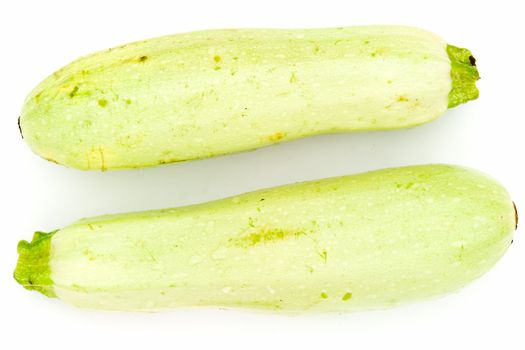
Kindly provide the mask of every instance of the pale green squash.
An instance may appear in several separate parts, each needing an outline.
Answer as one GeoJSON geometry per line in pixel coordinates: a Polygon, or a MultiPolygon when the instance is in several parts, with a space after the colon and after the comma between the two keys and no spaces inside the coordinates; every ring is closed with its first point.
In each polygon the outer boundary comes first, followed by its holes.
{"type": "Polygon", "coordinates": [[[250,29],[202,31],[163,37],[129,44],[81,58],[48,77],[27,97],[19,122],[23,136],[34,152],[51,161],[82,169],[106,169],[142,167],[206,157],[253,149],[279,142],[325,133],[405,128],[431,121],[453,106],[478,97],[475,83],[479,75],[469,50],[448,45],[435,35],[419,29],[399,26],[364,26],[323,29],[294,30],[250,29]]]}
{"type": "Polygon", "coordinates": [[[384,307],[453,291],[485,273],[504,253],[510,244],[517,220],[512,201],[503,187],[485,175],[470,169],[444,165],[430,165],[389,169],[274,188],[193,206],[84,219],[49,234],[37,233],[32,242],[22,241],[19,245],[19,260],[14,276],[22,285],[81,307],[120,310],[153,310],[172,307],[209,306],[258,308],[296,312],[358,310],[384,307]]]}

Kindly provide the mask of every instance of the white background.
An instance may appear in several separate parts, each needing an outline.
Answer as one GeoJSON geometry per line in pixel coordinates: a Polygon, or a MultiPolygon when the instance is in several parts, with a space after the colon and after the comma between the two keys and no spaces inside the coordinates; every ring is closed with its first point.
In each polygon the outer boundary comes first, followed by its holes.
{"type": "Polygon", "coordinates": [[[13,1],[0,2],[0,146],[1,151],[0,302],[0,349],[41,349],[147,349],[238,348],[364,349],[368,348],[411,349],[525,349],[525,239],[522,227],[516,233],[514,243],[502,260],[484,277],[457,293],[435,300],[421,302],[388,310],[347,314],[317,314],[292,317],[258,312],[208,309],[166,311],[159,313],[117,313],[80,310],[21,288],[11,277],[17,259],[16,244],[21,239],[30,239],[33,231],[60,228],[82,217],[108,213],[168,207],[200,202],[271,186],[401,165],[443,162],[468,165],[490,173],[508,188],[519,208],[525,210],[525,189],[522,162],[525,149],[524,40],[525,27],[518,1],[311,1],[153,1],[13,1]],[[243,27],[274,27],[285,28],[346,26],[359,24],[403,24],[419,26],[439,34],[452,44],[470,48],[476,57],[482,78],[478,84],[481,94],[478,100],[451,110],[435,122],[409,130],[320,136],[245,153],[142,170],[110,172],[83,172],[49,163],[32,154],[18,134],[17,120],[26,94],[44,77],[79,56],[127,42],[167,34],[201,29],[243,27]]]}

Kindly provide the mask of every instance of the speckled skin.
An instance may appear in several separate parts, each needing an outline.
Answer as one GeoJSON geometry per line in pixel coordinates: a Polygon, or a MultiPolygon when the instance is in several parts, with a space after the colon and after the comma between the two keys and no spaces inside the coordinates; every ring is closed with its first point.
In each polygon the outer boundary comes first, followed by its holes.
{"type": "MultiPolygon", "coordinates": [[[[171,307],[207,306],[258,308],[291,312],[360,310],[385,307],[456,290],[486,272],[503,254],[511,242],[515,224],[515,212],[509,194],[497,182],[474,170],[449,165],[429,165],[389,169],[357,175],[320,180],[264,190],[203,204],[179,208],[84,219],[43,239],[51,239],[48,264],[35,263],[27,243],[22,244],[26,250],[20,252],[18,281],[48,281],[39,275],[50,273],[52,284],[44,286],[24,285],[30,289],[43,290],[79,307],[122,310],[153,310],[171,307]]],[[[45,244],[35,243],[35,256],[47,256],[37,249],[45,244]]]]}
{"type": "MultiPolygon", "coordinates": [[[[20,120],[21,130],[25,139],[34,152],[51,161],[82,169],[109,169],[142,167],[213,156],[257,148],[275,143],[323,133],[404,128],[431,121],[446,111],[452,86],[450,61],[446,43],[433,34],[419,29],[399,26],[365,26],[306,30],[215,30],[173,35],[130,44],[94,54],[77,60],[47,78],[27,97],[20,120]]],[[[453,99],[454,105],[472,98],[453,99]]],[[[466,75],[456,75],[461,80],[466,75]]]]}

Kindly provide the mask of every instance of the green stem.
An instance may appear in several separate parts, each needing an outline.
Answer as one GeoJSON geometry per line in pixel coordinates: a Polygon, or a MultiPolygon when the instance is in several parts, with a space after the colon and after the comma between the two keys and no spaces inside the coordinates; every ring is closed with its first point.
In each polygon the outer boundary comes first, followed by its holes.
{"type": "Polygon", "coordinates": [[[42,232],[35,232],[32,241],[28,242],[24,240],[20,241],[17,248],[19,256],[16,268],[14,272],[14,276],[15,280],[28,290],[35,290],[49,297],[56,297],[53,288],[53,282],[51,278],[51,272],[49,264],[51,241],[52,235],[58,231],[53,231],[48,233],[42,232]]]}
{"type": "Polygon", "coordinates": [[[469,50],[464,48],[459,48],[451,45],[447,45],[447,52],[451,62],[451,68],[452,88],[449,94],[449,102],[448,107],[451,108],[461,104],[478,98],[479,92],[475,84],[479,78],[479,73],[475,64],[476,61],[469,50]]]}

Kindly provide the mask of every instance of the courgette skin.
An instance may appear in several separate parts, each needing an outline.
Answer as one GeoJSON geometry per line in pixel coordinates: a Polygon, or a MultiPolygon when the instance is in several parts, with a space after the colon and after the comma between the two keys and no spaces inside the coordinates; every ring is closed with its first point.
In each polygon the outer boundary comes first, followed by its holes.
{"type": "Polygon", "coordinates": [[[51,161],[80,169],[108,169],[145,167],[254,149],[276,143],[324,133],[393,129],[410,127],[431,121],[452,107],[478,97],[475,82],[479,77],[468,50],[448,45],[435,35],[419,29],[399,26],[366,26],[324,29],[292,30],[250,29],[202,31],[163,37],[129,44],[81,58],[58,71],[39,84],[27,98],[19,121],[23,136],[34,152],[51,161]]]}
{"type": "Polygon", "coordinates": [[[428,165],[389,169],[274,188],[202,204],[178,208],[107,216],[85,219],[47,235],[38,232],[32,242],[21,241],[15,277],[25,288],[39,291],[49,296],[55,296],[79,307],[120,310],[154,310],[173,307],[209,306],[253,308],[292,312],[319,311],[348,311],[386,307],[456,290],[486,272],[504,253],[511,242],[516,220],[513,204],[506,190],[487,176],[474,170],[448,165],[428,165]]]}

